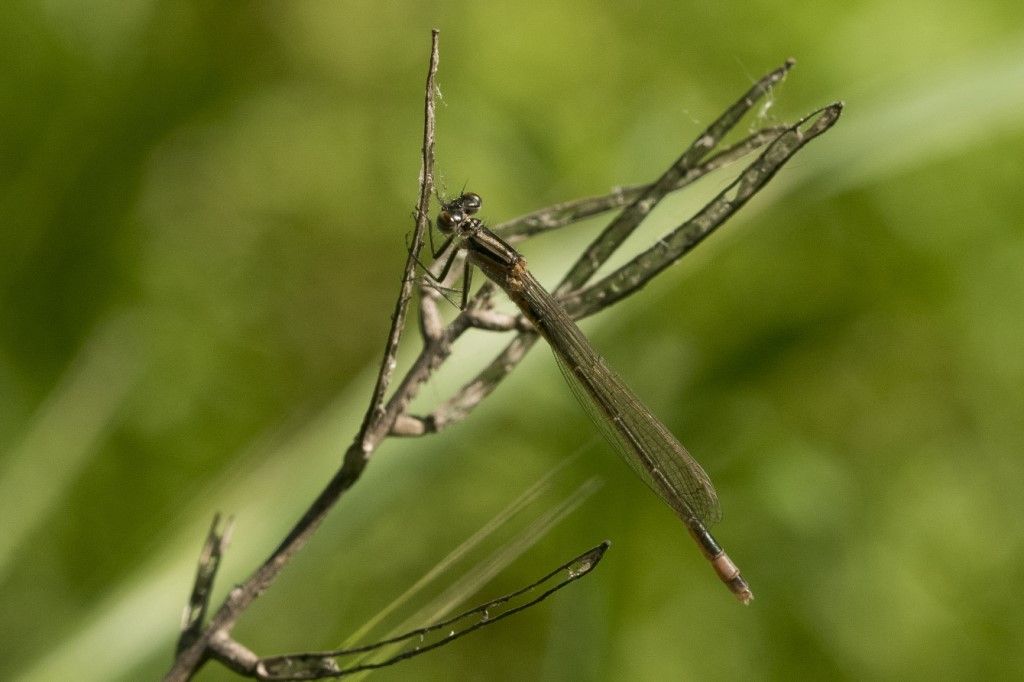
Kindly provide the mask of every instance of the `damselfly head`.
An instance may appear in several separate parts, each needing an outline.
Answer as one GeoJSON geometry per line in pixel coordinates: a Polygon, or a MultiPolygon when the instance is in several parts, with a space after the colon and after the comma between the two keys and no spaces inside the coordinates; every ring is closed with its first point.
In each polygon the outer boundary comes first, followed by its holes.
{"type": "Polygon", "coordinates": [[[436,218],[436,226],[443,234],[449,234],[456,230],[458,226],[465,222],[468,216],[461,208],[452,206],[451,204],[444,206],[436,218]]]}
{"type": "Polygon", "coordinates": [[[474,193],[464,193],[455,199],[444,204],[436,219],[437,228],[445,234],[449,234],[465,223],[469,217],[477,212],[483,204],[480,196],[474,193]]]}

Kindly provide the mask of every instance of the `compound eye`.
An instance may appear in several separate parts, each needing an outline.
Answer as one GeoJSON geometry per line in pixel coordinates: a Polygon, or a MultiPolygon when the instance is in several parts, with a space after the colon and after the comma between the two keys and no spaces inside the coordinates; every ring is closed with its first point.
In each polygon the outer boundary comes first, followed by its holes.
{"type": "Polygon", "coordinates": [[[482,199],[478,194],[472,193],[464,193],[461,198],[461,203],[466,213],[471,215],[479,211],[482,205],[482,199]]]}
{"type": "Polygon", "coordinates": [[[465,214],[462,210],[456,209],[448,209],[440,211],[436,221],[438,228],[444,231],[451,231],[465,220],[465,214]]]}

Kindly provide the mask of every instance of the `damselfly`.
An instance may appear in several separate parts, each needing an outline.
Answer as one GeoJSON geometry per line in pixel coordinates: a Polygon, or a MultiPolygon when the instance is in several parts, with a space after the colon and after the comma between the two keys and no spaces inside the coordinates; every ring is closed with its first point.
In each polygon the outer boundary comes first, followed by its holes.
{"type": "Polygon", "coordinates": [[[551,294],[545,290],[527,269],[524,257],[475,217],[482,204],[481,196],[473,193],[464,193],[442,206],[435,224],[448,238],[435,255],[439,256],[454,242],[456,247],[438,279],[444,280],[459,249],[465,249],[468,257],[464,296],[468,291],[470,266],[476,266],[491,280],[503,289],[541,336],[547,340],[567,381],[581,403],[607,438],[643,481],[676,512],[720,578],[741,602],[748,603],[753,599],[751,590],[738,569],[707,529],[721,517],[717,495],[706,473],[668,429],[640,400],[607,365],[568,314],[551,294]]]}

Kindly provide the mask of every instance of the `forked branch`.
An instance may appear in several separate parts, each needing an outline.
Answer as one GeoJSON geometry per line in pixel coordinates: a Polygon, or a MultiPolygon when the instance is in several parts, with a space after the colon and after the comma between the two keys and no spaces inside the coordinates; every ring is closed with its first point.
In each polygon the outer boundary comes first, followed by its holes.
{"type": "MultiPolygon", "coordinates": [[[[250,577],[232,590],[205,627],[202,623],[209,604],[211,587],[228,535],[214,524],[204,549],[173,667],[164,680],[187,680],[211,657],[244,675],[261,679],[318,679],[388,665],[424,652],[525,609],[592,570],[608,547],[604,543],[528,587],[451,619],[397,638],[357,648],[262,658],[231,637],[233,625],[256,598],[271,585],[292,556],[302,548],[340,497],[358,480],[374,452],[388,435],[413,436],[435,433],[467,416],[518,364],[538,338],[520,317],[491,311],[492,286],[484,284],[461,313],[446,325],[438,307],[440,297],[435,288],[420,291],[423,348],[389,397],[385,399],[394,372],[398,348],[416,278],[415,271],[430,222],[430,200],[433,190],[436,73],[438,60],[438,32],[434,30],[426,86],[420,192],[415,229],[380,368],[366,415],[339,468],[291,531],[250,577]],[[516,336],[480,374],[427,416],[410,415],[407,408],[419,389],[448,358],[457,340],[469,329],[516,330],[516,336]],[[337,660],[397,642],[443,633],[447,627],[449,634],[428,645],[344,668],[337,660]],[[539,591],[541,596],[518,603],[519,596],[539,591]],[[553,577],[568,570],[567,578],[552,586],[553,577]]],[[[621,206],[626,208],[584,252],[555,292],[573,318],[584,317],[629,296],[715,230],[761,189],[782,166],[808,142],[828,130],[840,116],[841,104],[832,104],[789,126],[765,127],[714,154],[715,150],[738,121],[785,76],[794,64],[791,59],[756,83],[702,134],[653,184],[619,189],[609,194],[559,204],[495,226],[495,230],[514,242],[621,206]],[[664,196],[762,147],[764,151],[715,199],[653,247],[607,277],[584,289],[586,282],[664,196]]]]}

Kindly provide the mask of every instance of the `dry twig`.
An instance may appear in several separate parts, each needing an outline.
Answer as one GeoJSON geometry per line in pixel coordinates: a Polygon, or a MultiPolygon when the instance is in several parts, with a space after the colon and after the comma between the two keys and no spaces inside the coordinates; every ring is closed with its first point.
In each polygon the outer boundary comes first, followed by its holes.
{"type": "MultiPolygon", "coordinates": [[[[262,658],[231,637],[231,631],[241,614],[271,585],[292,556],[302,548],[340,497],[358,480],[373,453],[387,436],[418,436],[436,432],[466,417],[517,365],[536,341],[536,336],[519,316],[498,314],[489,308],[493,287],[484,284],[463,311],[445,326],[438,307],[439,293],[425,288],[420,296],[423,349],[386,401],[425,233],[430,227],[430,199],[433,192],[434,107],[435,81],[438,59],[438,32],[434,30],[426,86],[420,193],[412,242],[382,362],[366,415],[339,468],[291,531],[249,578],[233,589],[204,628],[202,624],[209,603],[211,585],[229,533],[219,533],[216,518],[204,548],[178,646],[177,657],[165,681],[187,681],[208,659],[214,658],[243,675],[264,679],[317,679],[392,663],[417,654],[408,652],[382,663],[342,670],[334,659],[366,648],[262,658]],[[411,416],[406,410],[420,387],[450,355],[454,343],[469,329],[519,332],[503,351],[476,377],[427,416],[411,416]]],[[[620,207],[626,208],[580,257],[555,292],[575,319],[595,313],[636,291],[722,224],[756,193],[804,145],[830,128],[840,116],[841,103],[825,107],[791,126],[765,127],[716,154],[710,155],[745,113],[785,76],[794,63],[790,60],[760,80],[702,134],[657,181],[648,185],[619,189],[609,194],[556,205],[495,226],[496,231],[514,241],[620,207]],[[654,246],[599,282],[583,289],[585,283],[666,194],[688,185],[712,171],[767,145],[763,152],[719,196],[654,246]]],[[[579,568],[562,585],[588,573],[607,547],[602,545],[570,564],[579,568]]],[[[407,634],[418,636],[498,606],[497,602],[478,607],[449,621],[407,634]]],[[[504,611],[496,621],[544,599],[562,584],[533,601],[504,611]]],[[[479,628],[484,623],[476,621],[458,631],[459,636],[479,628]]],[[[430,647],[439,646],[456,637],[446,637],[430,647]]],[[[527,589],[544,584],[553,573],[527,589]]]]}

